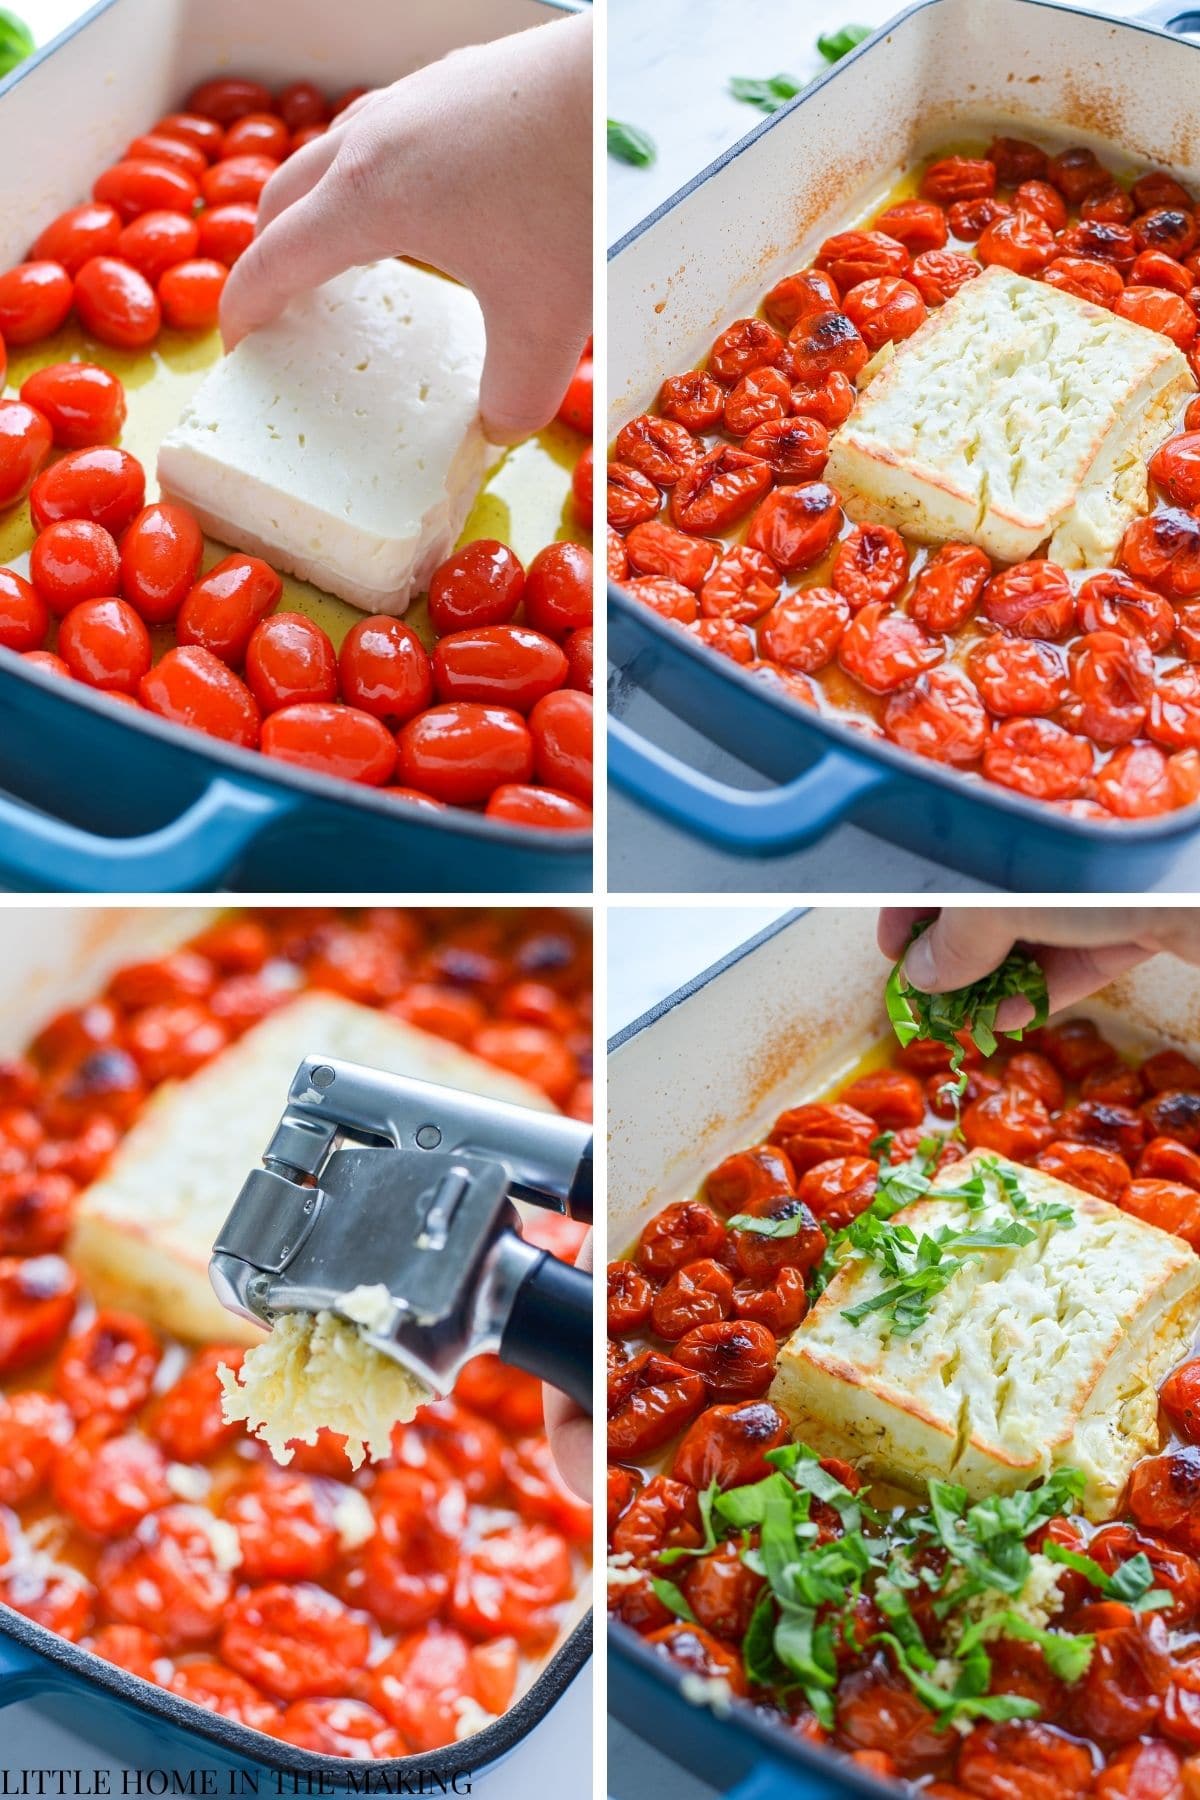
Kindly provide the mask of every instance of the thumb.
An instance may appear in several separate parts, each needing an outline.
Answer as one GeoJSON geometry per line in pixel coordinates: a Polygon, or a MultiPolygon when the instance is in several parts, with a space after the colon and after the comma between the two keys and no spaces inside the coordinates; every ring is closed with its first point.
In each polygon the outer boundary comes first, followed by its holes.
{"type": "Polygon", "coordinates": [[[512,444],[547,425],[555,415],[571,379],[583,345],[551,318],[541,322],[528,309],[521,311],[507,296],[502,303],[483,303],[487,338],[485,362],[481,382],[480,411],[486,436],[496,444],[512,444]]]}
{"type": "Polygon", "coordinates": [[[967,986],[997,968],[1017,940],[1018,932],[1005,911],[945,909],[913,944],[905,958],[904,973],[911,984],[925,992],[945,992],[967,986]]]}

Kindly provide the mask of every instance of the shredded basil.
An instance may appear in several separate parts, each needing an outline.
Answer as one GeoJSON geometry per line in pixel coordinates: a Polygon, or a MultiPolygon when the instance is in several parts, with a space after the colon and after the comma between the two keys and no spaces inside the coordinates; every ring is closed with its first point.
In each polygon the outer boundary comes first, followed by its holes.
{"type": "Polygon", "coordinates": [[[831,63],[839,61],[862,42],[872,35],[872,27],[852,24],[844,27],[837,31],[819,36],[817,40],[817,48],[824,59],[831,63]]]}
{"type": "Polygon", "coordinates": [[[6,75],[34,52],[36,46],[32,32],[22,19],[6,8],[0,7],[0,76],[6,75]]]}
{"type": "Polygon", "coordinates": [[[735,99],[755,106],[764,113],[772,114],[801,92],[805,84],[792,76],[780,73],[768,78],[732,77],[729,83],[729,91],[735,99]]]}
{"type": "Polygon", "coordinates": [[[637,167],[647,167],[654,163],[657,153],[655,142],[646,131],[629,123],[611,119],[607,119],[607,151],[610,156],[637,167]]]}

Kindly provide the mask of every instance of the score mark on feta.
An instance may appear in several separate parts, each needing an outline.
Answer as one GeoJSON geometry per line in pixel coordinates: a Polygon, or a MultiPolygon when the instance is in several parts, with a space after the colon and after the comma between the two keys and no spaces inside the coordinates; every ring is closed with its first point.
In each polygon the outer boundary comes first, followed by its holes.
{"type": "Polygon", "coordinates": [[[485,440],[478,414],[485,337],[481,311],[472,293],[439,275],[395,259],[348,272],[292,304],[278,320],[251,334],[213,369],[159,450],[158,479],[164,495],[188,506],[211,537],[255,555],[369,612],[402,613],[455,543],[491,463],[502,454],[485,440]]]}

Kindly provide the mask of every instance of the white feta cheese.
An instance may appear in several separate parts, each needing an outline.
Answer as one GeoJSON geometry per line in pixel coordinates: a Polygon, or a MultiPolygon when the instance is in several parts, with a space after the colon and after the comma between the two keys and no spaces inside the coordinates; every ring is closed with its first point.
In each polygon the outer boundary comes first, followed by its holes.
{"type": "Polygon", "coordinates": [[[248,336],[212,370],[159,450],[158,477],[163,494],[189,507],[208,534],[370,612],[401,614],[454,546],[489,467],[500,454],[484,437],[477,409],[486,336],[479,304],[465,288],[424,269],[395,259],[353,270],[292,303],[280,318],[248,336]]]}
{"type": "Polygon", "coordinates": [[[1048,556],[1069,569],[1109,564],[1129,522],[1148,507],[1145,463],[1194,384],[1187,362],[1169,338],[1052,287],[994,266],[963,287],[887,358],[875,358],[872,379],[834,439],[826,474],[854,519],[890,525],[921,542],[969,541],[1004,563],[1026,559],[1048,542],[1048,556]]]}

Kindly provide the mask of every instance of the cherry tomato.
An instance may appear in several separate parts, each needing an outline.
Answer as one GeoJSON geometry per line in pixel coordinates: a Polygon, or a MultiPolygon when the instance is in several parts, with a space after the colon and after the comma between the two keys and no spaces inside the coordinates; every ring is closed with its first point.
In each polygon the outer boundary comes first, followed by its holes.
{"type": "Polygon", "coordinates": [[[912,255],[941,249],[946,243],[948,234],[946,215],[940,204],[927,200],[909,200],[890,205],[873,222],[875,229],[897,240],[912,255]]]}
{"type": "Polygon", "coordinates": [[[593,361],[589,355],[581,358],[561,403],[556,416],[561,423],[590,437],[593,427],[593,361]]]}
{"type": "Polygon", "coordinates": [[[195,220],[198,235],[196,248],[202,257],[216,260],[231,268],[254,239],[256,229],[257,207],[249,202],[233,202],[204,208],[195,220]]]}
{"type": "Polygon", "coordinates": [[[27,378],[21,388],[21,400],[47,418],[56,448],[75,449],[111,442],[119,433],[126,417],[125,392],[119,379],[107,370],[90,363],[58,363],[41,368],[27,378]]]}
{"type": "Polygon", "coordinates": [[[702,1259],[688,1264],[674,1272],[653,1299],[651,1316],[654,1330],[659,1337],[669,1340],[681,1337],[697,1325],[716,1322],[728,1316],[732,1306],[733,1278],[727,1270],[712,1259],[702,1259]]]}
{"type": "Polygon", "coordinates": [[[999,716],[1048,714],[1057,710],[1067,695],[1067,674],[1061,653],[1053,647],[1035,640],[995,638],[983,638],[972,647],[968,659],[969,673],[990,710],[999,716]]]}
{"type": "Polygon", "coordinates": [[[0,646],[18,652],[35,651],[44,643],[49,626],[49,609],[43,595],[28,581],[7,568],[0,568],[0,646]]]}
{"type": "Polygon", "coordinates": [[[1161,1089],[1142,1105],[1142,1113],[1154,1135],[1169,1136],[1189,1147],[1200,1146],[1200,1095],[1190,1086],[1182,1089],[1161,1089]]]}
{"type": "Polygon", "coordinates": [[[592,624],[593,608],[592,587],[593,561],[591,552],[584,546],[567,542],[555,542],[540,550],[530,564],[526,576],[524,595],[525,619],[529,625],[553,638],[560,638],[572,631],[592,624]]]}
{"type": "Polygon", "coordinates": [[[1006,203],[993,197],[981,197],[977,199],[955,201],[948,207],[947,216],[950,231],[955,238],[966,241],[978,240],[995,222],[1011,217],[1013,209],[1006,203]]]}
{"type": "Polygon", "coordinates": [[[185,1372],[156,1400],[146,1423],[150,1432],[173,1460],[189,1464],[206,1462],[243,1433],[241,1424],[225,1422],[221,1406],[221,1389],[217,1371],[222,1365],[236,1374],[245,1353],[239,1346],[197,1350],[185,1372]]]}
{"type": "Polygon", "coordinates": [[[1194,664],[1182,664],[1160,675],[1151,697],[1146,726],[1147,734],[1158,743],[1177,750],[1200,746],[1200,670],[1194,664]]]}
{"type": "Polygon", "coordinates": [[[1097,1777],[1094,1792],[1098,1800],[1154,1800],[1155,1796],[1166,1797],[1183,1791],[1180,1784],[1180,1759],[1168,1745],[1160,1741],[1127,1745],[1116,1753],[1097,1777]]]}
{"type": "Polygon", "coordinates": [[[591,695],[593,691],[593,631],[591,625],[572,631],[562,645],[567,657],[569,670],[567,685],[591,695]]]}
{"type": "Polygon", "coordinates": [[[998,725],[984,748],[983,771],[992,781],[1040,799],[1066,799],[1079,792],[1094,767],[1094,750],[1087,740],[1044,718],[1011,718],[998,725]]]}
{"type": "Polygon", "coordinates": [[[39,411],[22,400],[0,400],[0,506],[10,506],[28,494],[50,450],[52,438],[50,423],[39,411]]]}
{"type": "Polygon", "coordinates": [[[788,669],[813,674],[832,661],[851,618],[849,602],[831,588],[816,587],[794,592],[781,599],[764,618],[760,630],[760,646],[770,659],[788,669]]]}
{"type": "Polygon", "coordinates": [[[708,540],[695,538],[657,519],[636,524],[624,542],[629,566],[639,574],[667,577],[694,591],[700,589],[716,557],[716,546],[708,540]]]}
{"type": "Polygon", "coordinates": [[[155,1443],[136,1432],[119,1432],[110,1419],[98,1418],[83,1422],[73,1442],[60,1453],[53,1472],[52,1491],[56,1504],[94,1538],[115,1537],[128,1533],[147,1513],[170,1502],[173,1494],[167,1480],[165,1457],[155,1443]]]}
{"type": "Polygon", "coordinates": [[[831,311],[804,317],[790,335],[781,365],[789,376],[806,385],[819,385],[837,372],[852,381],[869,360],[869,350],[855,324],[842,311],[831,311]]]}
{"type": "Polygon", "coordinates": [[[63,620],[58,637],[58,651],[75,678],[102,690],[133,695],[151,664],[151,645],[146,625],[130,605],[120,598],[94,598],[75,604],[63,620]]]}
{"type": "Polygon", "coordinates": [[[854,229],[833,235],[822,244],[815,260],[817,267],[828,272],[842,294],[862,282],[885,276],[906,276],[910,263],[909,253],[904,245],[883,231],[854,229]]]}
{"type": "Polygon", "coordinates": [[[592,527],[594,500],[594,458],[593,447],[589,442],[577,461],[572,474],[572,503],[576,518],[589,532],[592,527]]]}
{"type": "Polygon", "coordinates": [[[1194,203],[1187,189],[1176,178],[1165,172],[1155,170],[1142,175],[1134,183],[1131,189],[1131,196],[1136,207],[1140,210],[1148,210],[1161,206],[1176,206],[1190,208],[1194,203]]]}
{"type": "Polygon", "coordinates": [[[168,1691],[205,1709],[258,1731],[273,1733],[279,1717],[277,1707],[260,1690],[216,1659],[202,1658],[189,1660],[176,1666],[166,1684],[168,1691]]]}
{"type": "Polygon", "coordinates": [[[1027,1800],[1081,1800],[1092,1793],[1093,1764],[1090,1751],[1053,1728],[1036,1720],[1016,1720],[1004,1723],[978,1725],[963,1744],[958,1757],[958,1776],[971,1793],[997,1800],[1006,1792],[1023,1794],[1027,1800]]]}
{"type": "Polygon", "coordinates": [[[762,1397],[774,1377],[777,1341],[766,1326],[744,1319],[725,1319],[697,1326],[685,1333],[674,1345],[674,1358],[680,1365],[702,1375],[710,1397],[718,1401],[762,1397]]]}
{"type": "Polygon", "coordinates": [[[257,203],[264,187],[280,165],[273,157],[252,153],[226,158],[207,169],[200,181],[200,190],[206,207],[219,207],[239,202],[257,203]]]}
{"type": "Polygon", "coordinates": [[[157,121],[153,127],[153,135],[177,138],[203,151],[208,161],[219,157],[224,134],[222,126],[212,119],[191,110],[167,115],[157,121]]]}
{"type": "Polygon", "coordinates": [[[319,1754],[358,1760],[365,1758],[395,1758],[407,1754],[407,1743],[375,1708],[359,1700],[343,1698],[300,1700],[287,1707],[281,1717],[273,1716],[268,1728],[272,1735],[299,1748],[319,1754]]]}
{"type": "Polygon", "coordinates": [[[1069,653],[1070,681],[1081,702],[1075,723],[1096,743],[1107,748],[1127,743],[1141,731],[1154,686],[1155,667],[1150,649],[1141,639],[1105,631],[1091,633],[1074,640],[1069,653]]]}
{"type": "Polygon", "coordinates": [[[87,518],[59,518],[58,523],[47,527],[35,539],[29,558],[29,574],[42,599],[61,617],[85,599],[100,599],[118,592],[121,575],[121,561],[113,535],[87,518]]]}
{"type": "Polygon", "coordinates": [[[122,1415],[135,1411],[147,1397],[160,1359],[160,1347],[150,1327],[134,1315],[103,1310],[85,1330],[72,1336],[64,1346],[55,1368],[55,1386],[78,1419],[87,1419],[97,1414],[122,1415]]]}
{"type": "Polygon", "coordinates": [[[1110,310],[1114,307],[1124,288],[1122,278],[1115,268],[1095,257],[1079,255],[1059,255],[1042,272],[1042,279],[1049,285],[1110,310]]]}
{"type": "Polygon", "coordinates": [[[439,700],[494,702],[527,712],[539,698],[562,686],[568,674],[567,656],[548,636],[520,625],[500,625],[449,634],[440,640],[433,654],[433,680],[439,700]]]}
{"type": "Polygon", "coordinates": [[[486,1534],[457,1563],[449,1612],[453,1622],[476,1637],[510,1636],[527,1648],[548,1648],[557,1631],[556,1606],[570,1595],[573,1584],[569,1548],[562,1536],[542,1525],[532,1524],[486,1534]]]}
{"type": "Polygon", "coordinates": [[[659,509],[661,496],[655,484],[635,466],[617,461],[610,461],[607,466],[606,483],[606,515],[608,524],[615,530],[625,531],[640,522],[653,518],[659,509]]]}
{"type": "Polygon", "coordinates": [[[433,674],[429,656],[413,629],[398,619],[369,617],[360,621],[347,633],[337,662],[342,694],[348,703],[395,726],[427,708],[433,697],[433,674]]]}
{"type": "Polygon", "coordinates": [[[912,282],[928,307],[937,307],[949,300],[966,282],[979,276],[982,272],[980,264],[973,258],[949,250],[934,250],[921,253],[914,259],[910,273],[912,282]]]}
{"type": "Polygon", "coordinates": [[[160,624],[174,618],[196,581],[203,553],[203,537],[192,515],[179,506],[159,502],[142,509],[123,535],[120,551],[120,577],[123,594],[149,624],[160,624]]]}
{"type": "Polygon", "coordinates": [[[158,295],[163,317],[168,326],[181,330],[208,330],[216,327],[221,296],[228,271],[222,262],[211,259],[193,259],[176,263],[167,269],[158,281],[158,295]]]}
{"type": "Polygon", "coordinates": [[[524,719],[514,710],[468,702],[454,702],[434,707],[404,724],[398,736],[398,770],[403,783],[451,804],[469,805],[485,801],[495,788],[506,782],[526,783],[533,774],[533,741],[524,719]]]}
{"type": "Polygon", "coordinates": [[[261,715],[248,687],[218,658],[202,646],[192,645],[170,649],[140,682],[138,693],[141,703],[151,711],[168,720],[248,748],[258,747],[261,715]]]}
{"type": "Polygon", "coordinates": [[[813,482],[779,489],[768,495],[756,512],[747,535],[747,544],[767,554],[777,566],[786,571],[808,568],[822,559],[834,541],[841,521],[841,510],[837,495],[825,483],[813,482]]]}
{"type": "Polygon", "coordinates": [[[853,408],[857,392],[847,376],[839,371],[834,371],[822,380],[810,383],[800,382],[794,388],[792,394],[792,410],[799,418],[813,419],[831,432],[844,422],[853,408]]]}
{"type": "Polygon", "coordinates": [[[384,785],[392,776],[396,762],[396,745],[386,726],[374,715],[349,706],[329,702],[311,701],[293,704],[273,712],[263,720],[260,747],[265,754],[319,773],[372,786],[384,785]]]}
{"type": "Polygon", "coordinates": [[[1181,349],[1188,350],[1195,340],[1200,324],[1195,313],[1184,299],[1160,287],[1128,286],[1115,303],[1114,310],[1117,315],[1129,319],[1146,328],[1166,335],[1181,349]]]}
{"type": "Polygon", "coordinates": [[[149,1681],[156,1680],[156,1666],[165,1655],[166,1648],[162,1641],[153,1633],[136,1626],[120,1625],[106,1625],[88,1639],[86,1647],[97,1656],[149,1681]]]}
{"type": "Polygon", "coordinates": [[[1055,234],[1049,225],[1037,217],[1018,212],[1009,216],[999,217],[987,225],[979,238],[977,250],[980,262],[985,266],[999,265],[1027,277],[1035,276],[1056,256],[1055,234]]]}
{"type": "Polygon", "coordinates": [[[290,130],[296,131],[312,125],[325,123],[330,116],[329,104],[321,90],[313,82],[302,80],[291,83],[280,91],[274,102],[274,111],[278,113],[290,130]]]}
{"type": "Polygon", "coordinates": [[[1035,1166],[1051,1175],[1113,1204],[1117,1204],[1131,1178],[1129,1166],[1121,1156],[1114,1151],[1064,1138],[1050,1143],[1035,1156],[1035,1166]]]}
{"type": "Polygon", "coordinates": [[[43,1488],[62,1448],[69,1442],[74,1426],[68,1410],[60,1400],[39,1391],[31,1390],[0,1395],[0,1506],[15,1507],[30,1499],[43,1488]]]}
{"type": "Polygon", "coordinates": [[[193,219],[178,212],[152,211],[140,215],[122,230],[116,248],[117,256],[137,270],[151,286],[156,286],[167,270],[195,256],[199,245],[199,227],[193,219]]]}
{"type": "Polygon", "coordinates": [[[958,156],[952,156],[930,164],[922,177],[921,193],[924,198],[944,203],[988,197],[994,193],[997,179],[997,168],[989,161],[958,156]]]}
{"type": "Polygon", "coordinates": [[[1018,564],[991,579],[984,590],[983,611],[988,619],[1017,636],[1042,639],[1058,639],[1066,634],[1074,620],[1074,597],[1063,571],[1053,562],[1037,559],[1018,564]]]}
{"type": "Polygon", "coordinates": [[[709,372],[720,383],[729,387],[754,370],[774,365],[782,354],[784,341],[770,325],[758,318],[745,318],[736,321],[722,331],[712,345],[708,363],[709,372]]]}
{"type": "Polygon", "coordinates": [[[841,666],[871,692],[879,694],[890,693],[941,661],[945,653],[944,643],[928,635],[914,619],[894,611],[886,601],[873,601],[859,611],[845,631],[837,654],[841,666]]]}
{"type": "Polygon", "coordinates": [[[91,1584],[72,1569],[57,1573],[36,1568],[28,1573],[13,1572],[6,1578],[0,1578],[0,1599],[36,1623],[71,1641],[78,1641],[91,1629],[95,1613],[95,1591],[91,1584]]]}
{"type": "Polygon", "coordinates": [[[783,420],[790,410],[791,383],[779,369],[764,368],[744,376],[727,395],[724,410],[724,428],[730,435],[743,437],[760,424],[783,420]]]}
{"type": "Polygon", "coordinates": [[[0,1256],[0,1374],[8,1375],[44,1358],[64,1335],[74,1312],[79,1289],[78,1276],[60,1256],[48,1255],[31,1258],[0,1256]]]}
{"type": "Polygon", "coordinates": [[[200,148],[180,137],[151,131],[134,139],[126,148],[122,162],[127,163],[132,160],[168,164],[180,168],[194,180],[198,179],[208,165],[208,158],[200,148]]]}
{"type": "Polygon", "coordinates": [[[1196,247],[1199,233],[1190,202],[1184,204],[1155,206],[1144,211],[1134,220],[1133,231],[1139,249],[1163,252],[1180,260],[1196,247]]]}
{"type": "Polygon", "coordinates": [[[918,575],[908,610],[921,626],[933,632],[956,632],[972,616],[991,573],[991,565],[985,553],[973,545],[947,544],[933,553],[918,575]]]}
{"type": "Polygon", "coordinates": [[[121,229],[121,217],[111,205],[86,203],[67,210],[51,221],[34,242],[30,254],[30,262],[58,264],[71,278],[93,256],[115,252],[121,229]]]}
{"type": "Polygon", "coordinates": [[[338,1554],[338,1539],[331,1508],[308,1477],[272,1470],[256,1472],[230,1490],[222,1500],[220,1516],[235,1527],[241,1552],[240,1574],[249,1581],[316,1581],[331,1571],[338,1554]]]}
{"type": "Polygon", "coordinates": [[[137,269],[116,257],[98,256],[85,263],[76,277],[75,306],[84,329],[101,342],[125,349],[143,348],[154,340],[161,326],[161,309],[153,287],[137,269]]]}
{"type": "MultiPolygon", "coordinates": [[[[659,391],[658,405],[664,419],[685,428],[688,433],[709,431],[718,423],[723,415],[724,395],[718,382],[710,375],[697,369],[684,374],[667,378],[659,391]]],[[[636,465],[635,458],[627,455],[618,437],[617,457],[636,465]]],[[[695,446],[697,455],[701,447],[695,446]]]]}
{"type": "Polygon", "coordinates": [[[592,798],[593,726],[592,698],[575,690],[564,689],[544,696],[532,706],[529,719],[534,766],[539,782],[567,793],[590,806],[592,798]]]}
{"type": "Polygon", "coordinates": [[[994,139],[986,152],[986,159],[996,167],[996,179],[1001,186],[1015,186],[1023,182],[1041,178],[1045,173],[1048,159],[1046,153],[1036,145],[1027,141],[999,135],[994,139]]]}
{"type": "Polygon", "coordinates": [[[47,260],[25,262],[0,274],[0,330],[6,343],[21,345],[34,342],[56,332],[64,322],[71,308],[74,289],[71,277],[60,263],[47,260]]]}
{"type": "Polygon", "coordinates": [[[1153,652],[1165,650],[1175,630],[1175,616],[1168,600],[1119,571],[1109,570],[1091,577],[1080,588],[1077,597],[1077,627],[1082,632],[1108,631],[1143,638],[1153,652]]]}
{"type": "Polygon", "coordinates": [[[795,1171],[801,1173],[822,1162],[848,1155],[866,1157],[878,1133],[874,1120],[856,1109],[839,1102],[807,1104],[786,1110],[776,1121],[770,1134],[769,1142],[783,1149],[795,1171]]]}
{"type": "Polygon", "coordinates": [[[505,784],[493,790],[484,809],[487,817],[501,819],[511,823],[544,829],[565,830],[591,830],[593,818],[590,808],[571,796],[548,787],[517,784],[505,784]]]}
{"type": "Polygon", "coordinates": [[[414,1750],[432,1749],[454,1742],[461,1699],[471,1694],[472,1668],[467,1641],[458,1631],[439,1626],[411,1636],[371,1668],[365,1685],[371,1702],[401,1733],[407,1748],[414,1750]]]}
{"type": "Polygon", "coordinates": [[[239,155],[259,153],[280,162],[289,153],[291,142],[291,131],[285,121],[273,112],[246,113],[226,129],[221,148],[220,161],[239,155]]]}
{"type": "MultiPolygon", "coordinates": [[[[722,532],[746,515],[771,485],[772,475],[768,465],[738,448],[719,444],[688,466],[671,491],[670,510],[673,521],[681,530],[706,535],[722,532]]],[[[652,511],[629,519],[628,524],[640,523],[640,517],[653,517],[652,511]]]]}
{"type": "Polygon", "coordinates": [[[762,309],[772,323],[782,331],[789,332],[805,315],[836,309],[840,304],[840,295],[831,277],[815,269],[809,269],[784,277],[764,297],[762,309]]]}
{"type": "Polygon", "coordinates": [[[766,1400],[747,1400],[709,1407],[687,1430],[672,1462],[672,1476],[702,1491],[715,1479],[723,1489],[766,1478],[772,1472],[764,1453],[790,1441],[790,1430],[784,1415],[766,1400]]]}
{"type": "Polygon", "coordinates": [[[917,287],[901,277],[888,276],[861,283],[846,294],[843,304],[846,315],[857,329],[868,349],[873,353],[889,342],[899,342],[911,336],[927,318],[926,304],[917,287]]]}
{"type": "MultiPolygon", "coordinates": [[[[1200,1447],[1190,1444],[1164,1454],[1143,1459],[1134,1469],[1128,1492],[1128,1508],[1139,1524],[1179,1542],[1194,1551],[1200,1548],[1200,1536],[1196,1524],[1196,1506],[1200,1491],[1200,1447]]],[[[1147,1208],[1137,1214],[1152,1223],[1158,1223],[1147,1208]]],[[[1170,1187],[1168,1183],[1147,1183],[1147,1187],[1170,1187]]]]}
{"type": "Polygon", "coordinates": [[[431,576],[428,601],[430,621],[438,635],[475,626],[506,623],[512,619],[525,593],[526,574],[512,550],[495,540],[479,538],[451,555],[431,576]]]}
{"type": "Polygon", "coordinates": [[[1003,1089],[975,1100],[965,1110],[962,1117],[962,1131],[970,1149],[982,1148],[1019,1161],[1030,1160],[1059,1133],[1041,1102],[1032,1096],[1018,1091],[1003,1089]]]}
{"type": "Polygon", "coordinates": [[[98,202],[112,206],[126,223],[143,213],[158,210],[191,214],[199,195],[198,183],[174,163],[133,158],[117,163],[102,172],[93,185],[93,198],[98,202]]]}
{"type": "Polygon", "coordinates": [[[660,1282],[688,1262],[717,1254],[725,1240],[725,1232],[721,1223],[709,1209],[696,1202],[686,1201],[672,1204],[660,1211],[643,1230],[636,1253],[637,1264],[660,1282]]]}
{"type": "MultiPolygon", "coordinates": [[[[607,1440],[609,1456],[618,1459],[640,1458],[662,1447],[699,1413],[706,1403],[707,1393],[703,1377],[658,1351],[643,1351],[613,1373],[608,1380],[607,1413],[607,1440]]],[[[645,1502],[654,1483],[649,1484],[641,1499],[645,1502]]],[[[634,1521],[626,1516],[631,1529],[634,1521]]]]}
{"type": "Polygon", "coordinates": [[[236,1594],[225,1610],[220,1646],[222,1659],[247,1679],[281,1699],[294,1700],[311,1696],[327,1696],[348,1688],[355,1673],[365,1664],[370,1644],[370,1626],[365,1616],[344,1606],[331,1594],[315,1586],[271,1583],[236,1594]]]}
{"type": "Polygon", "coordinates": [[[297,613],[280,612],[258,623],[246,647],[245,680],[264,715],[299,702],[335,700],[338,689],[336,652],[327,634],[311,620],[297,613]]]}
{"type": "Polygon", "coordinates": [[[1160,286],[1186,298],[1194,283],[1192,272],[1165,251],[1154,249],[1146,249],[1139,254],[1130,271],[1130,284],[1137,286],[1160,286]]]}
{"type": "Polygon", "coordinates": [[[843,538],[834,557],[830,578],[832,587],[847,600],[855,612],[870,601],[890,601],[895,599],[906,583],[908,574],[908,552],[900,535],[890,527],[877,525],[855,525],[843,538]]]}
{"type": "Polygon", "coordinates": [[[642,1329],[649,1321],[655,1290],[650,1281],[632,1261],[620,1260],[609,1263],[607,1269],[607,1328],[610,1335],[617,1335],[642,1329]]]}
{"type": "Polygon", "coordinates": [[[200,645],[230,664],[242,662],[254,628],[277,604],[282,592],[282,578],[260,558],[235,553],[219,562],[192,586],[176,614],[176,636],[181,645],[200,645]]]}

